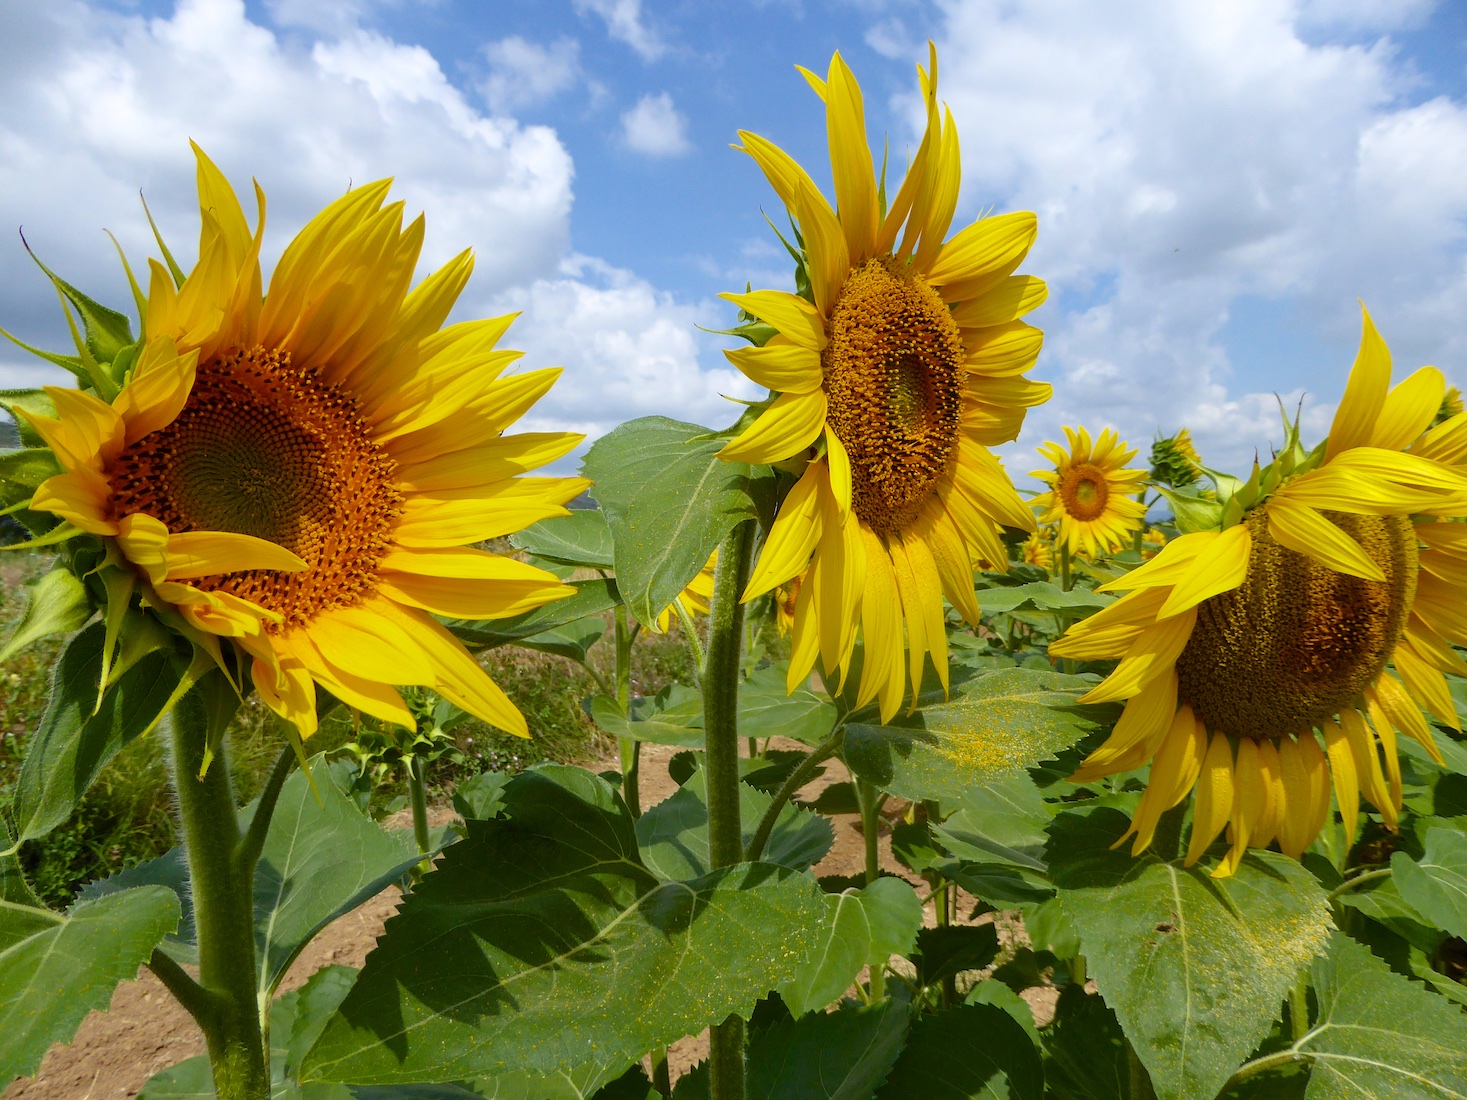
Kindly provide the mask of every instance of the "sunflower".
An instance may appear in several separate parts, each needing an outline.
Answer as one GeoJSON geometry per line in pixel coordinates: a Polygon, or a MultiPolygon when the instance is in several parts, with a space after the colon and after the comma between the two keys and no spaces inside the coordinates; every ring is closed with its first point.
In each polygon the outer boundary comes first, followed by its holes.
{"type": "Polygon", "coordinates": [[[1391,829],[1397,825],[1402,789],[1396,734],[1414,736],[1439,760],[1422,707],[1442,723],[1461,729],[1443,672],[1467,673],[1452,645],[1467,643],[1460,585],[1467,584],[1467,525],[1451,521],[1467,515],[1467,480],[1455,469],[1467,456],[1467,413],[1431,428],[1445,392],[1444,377],[1433,367],[1422,368],[1391,390],[1390,354],[1366,313],[1361,346],[1327,440],[1306,455],[1292,426],[1284,451],[1222,502],[1216,528],[1180,535],[1143,566],[1102,588],[1126,591],[1124,598],[1075,626],[1050,651],[1056,656],[1088,660],[1120,658],[1120,665],[1082,701],[1129,701],[1110,738],[1085,760],[1075,780],[1085,782],[1152,763],[1149,782],[1130,828],[1137,854],[1151,842],[1160,815],[1197,790],[1186,863],[1195,863],[1225,827],[1232,846],[1213,874],[1232,874],[1247,848],[1274,843],[1297,859],[1330,819],[1331,784],[1349,841],[1355,834],[1362,793],[1391,829]]]}
{"type": "Polygon", "coordinates": [[[264,224],[264,195],[256,185],[259,217],[252,233],[232,187],[195,145],[202,228],[198,264],[178,282],[153,261],[139,362],[111,404],[80,390],[48,389],[59,417],[26,416],[66,471],[40,485],[30,504],[106,541],[125,602],[136,585],[144,602],[219,658],[219,638],[231,639],[248,657],[255,687],[269,706],[308,736],[316,729],[315,683],[357,710],[412,729],[415,720],[393,685],[423,685],[505,731],[526,735],[525,719],[471,656],[432,615],[491,619],[520,613],[570,593],[551,573],[465,545],[502,536],[554,515],[589,482],[516,476],[567,453],[582,437],[568,433],[502,435],[558,378],[559,369],[500,376],[519,353],[494,349],[512,316],[441,327],[473,268],[465,251],[408,291],[423,237],[423,218],[402,229],[403,203],[385,204],[389,180],[357,187],[316,216],[286,248],[263,297],[259,257],[264,224]]]}
{"type": "Polygon", "coordinates": [[[1022,553],[1024,563],[1042,568],[1047,571],[1052,570],[1054,562],[1052,546],[1052,539],[1044,534],[1036,531],[1030,535],[1022,545],[1022,553]]]}
{"type": "MultiPolygon", "coordinates": [[[[711,605],[717,554],[716,549],[702,569],[675,599],[690,615],[707,614],[711,605]]],[[[657,616],[653,629],[655,633],[666,634],[675,611],[675,606],[671,604],[657,616]]]]}
{"type": "Polygon", "coordinates": [[[1202,473],[1201,458],[1191,439],[1189,430],[1184,427],[1171,437],[1158,437],[1153,443],[1150,456],[1150,479],[1178,489],[1185,488],[1195,483],[1202,473]]]}
{"type": "Polygon", "coordinates": [[[1087,430],[1063,428],[1070,445],[1068,450],[1056,442],[1045,442],[1038,449],[1056,468],[1030,474],[1051,487],[1049,492],[1034,497],[1032,506],[1043,509],[1039,522],[1058,525],[1057,539],[1073,556],[1083,553],[1094,558],[1120,549],[1142,525],[1146,507],[1133,498],[1141,490],[1147,477],[1146,471],[1124,468],[1137,452],[1119,441],[1116,431],[1105,429],[1093,445],[1087,430]]]}
{"type": "Polygon", "coordinates": [[[1164,532],[1156,528],[1150,528],[1142,535],[1142,548],[1141,552],[1143,559],[1149,560],[1162,550],[1168,541],[1164,532]]]}
{"type": "Polygon", "coordinates": [[[1013,274],[1034,240],[1037,220],[1031,212],[983,218],[944,241],[954,214],[961,162],[951,111],[938,111],[936,49],[931,50],[930,73],[918,67],[927,127],[901,186],[885,211],[868,147],[860,87],[837,53],[825,78],[800,70],[825,104],[837,209],[833,210],[803,168],[765,139],[741,130],[742,148],[758,163],[799,227],[808,297],[771,289],[722,296],[776,331],[766,344],[724,353],[751,379],[775,392],[767,409],[720,453],[727,459],[755,463],[808,459],[801,477],[786,498],[757,560],[744,600],[770,591],[809,567],[795,606],[789,684],[792,690],[820,660],[828,675],[845,678],[859,626],[866,644],[857,695],[862,705],[879,696],[884,721],[899,710],[908,678],[918,685],[927,653],[947,684],[943,596],[971,623],[979,620],[972,579],[973,561],[1007,562],[995,523],[1033,531],[1034,521],[988,446],[1015,439],[1027,409],[1048,399],[1051,387],[1022,377],[1038,356],[1043,333],[1019,319],[1045,300],[1043,281],[1013,274]]]}

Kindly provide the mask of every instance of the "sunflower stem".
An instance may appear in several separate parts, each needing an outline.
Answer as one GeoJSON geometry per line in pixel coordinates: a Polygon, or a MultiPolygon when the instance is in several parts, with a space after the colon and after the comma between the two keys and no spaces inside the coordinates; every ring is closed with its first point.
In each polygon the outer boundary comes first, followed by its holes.
{"type": "MultiPolygon", "coordinates": [[[[710,864],[715,868],[733,865],[744,858],[740,811],[738,721],[737,707],[741,665],[743,606],[740,599],[749,575],[756,522],[744,519],[733,528],[720,549],[715,572],[704,680],[704,719],[710,864]]],[[[710,1028],[709,1073],[711,1100],[744,1100],[744,1020],[733,1014],[727,1020],[710,1028]]]]}
{"type": "MultiPolygon", "coordinates": [[[[864,869],[866,886],[870,886],[880,877],[879,856],[879,829],[880,823],[878,793],[874,784],[865,779],[857,778],[856,788],[863,832],[865,864],[864,869]]],[[[885,974],[885,965],[873,961],[869,973],[870,999],[874,1002],[885,998],[884,982],[885,974]]]]}
{"type": "MultiPolygon", "coordinates": [[[[624,604],[617,604],[614,610],[615,652],[615,696],[622,713],[630,717],[630,685],[631,655],[634,633],[629,629],[627,611],[624,604]]],[[[639,774],[640,742],[625,738],[619,738],[619,762],[622,775],[622,788],[623,798],[633,818],[640,817],[639,774]]]]}
{"type": "Polygon", "coordinates": [[[431,869],[431,861],[426,857],[431,845],[427,809],[426,786],[426,761],[414,752],[407,758],[407,774],[414,834],[417,849],[425,858],[418,863],[414,874],[420,878],[431,869]]]}
{"type": "Polygon", "coordinates": [[[1327,896],[1327,900],[1332,902],[1341,895],[1352,891],[1367,883],[1391,877],[1393,872],[1389,866],[1369,871],[1347,880],[1330,892],[1327,896]]]}
{"type": "Polygon", "coordinates": [[[1296,1043],[1302,1041],[1309,1032],[1308,998],[1308,968],[1302,971],[1289,993],[1289,1014],[1291,1033],[1296,1043]]]}
{"type": "Polygon", "coordinates": [[[210,719],[227,720],[200,695],[214,675],[184,696],[173,709],[170,723],[173,775],[189,868],[199,948],[199,983],[205,995],[184,1006],[201,1012],[195,1017],[206,1039],[216,1090],[220,1100],[267,1100],[271,1091],[257,995],[257,969],[254,944],[253,885],[255,861],[241,833],[226,761],[219,758],[201,775],[210,739],[210,719]]]}

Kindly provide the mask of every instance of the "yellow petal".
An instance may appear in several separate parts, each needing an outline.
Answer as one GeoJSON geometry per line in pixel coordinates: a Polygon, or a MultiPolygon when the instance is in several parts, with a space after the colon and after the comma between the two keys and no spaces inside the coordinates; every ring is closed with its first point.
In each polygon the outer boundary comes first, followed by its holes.
{"type": "Polygon", "coordinates": [[[166,580],[178,581],[194,579],[206,576],[256,569],[295,572],[308,568],[307,563],[289,550],[274,543],[253,536],[224,532],[199,531],[169,534],[166,548],[166,580]]]}
{"type": "Polygon", "coordinates": [[[754,463],[774,463],[793,457],[814,444],[825,426],[827,399],[823,391],[818,389],[812,393],[782,393],[744,432],[726,445],[718,454],[724,460],[754,463]]]}
{"type": "Polygon", "coordinates": [[[962,230],[942,247],[926,277],[929,284],[940,288],[944,300],[951,302],[961,301],[978,295],[1011,273],[1025,257],[1037,234],[1037,218],[1035,213],[1024,211],[983,218],[962,230]]]}
{"type": "Polygon", "coordinates": [[[757,384],[778,392],[809,393],[819,388],[823,378],[819,353],[810,348],[791,342],[769,344],[762,347],[747,347],[725,350],[723,354],[740,371],[757,384]]]}
{"type": "Polygon", "coordinates": [[[1081,698],[1081,702],[1092,703],[1116,701],[1135,695],[1152,679],[1172,667],[1189,640],[1198,613],[1195,607],[1145,629],[1129,649],[1125,657],[1108,678],[1081,698]]]}
{"type": "Polygon", "coordinates": [[[809,464],[800,479],[785,497],[770,533],[761,550],[742,600],[747,601],[773,589],[794,577],[807,567],[821,535],[822,523],[819,487],[827,476],[824,464],[817,461],[809,464]]]}
{"type": "Polygon", "coordinates": [[[1354,756],[1348,738],[1338,724],[1332,721],[1325,721],[1320,727],[1325,736],[1326,746],[1337,803],[1341,814],[1346,848],[1353,845],[1358,828],[1359,794],[1359,782],[1354,756]]]}
{"type": "Polygon", "coordinates": [[[1367,699],[1374,697],[1397,730],[1410,736],[1425,747],[1436,763],[1442,764],[1443,760],[1430,729],[1419,708],[1399,682],[1388,673],[1381,673],[1372,689],[1367,689],[1367,699]]]}
{"type": "MultiPolygon", "coordinates": [[[[180,356],[175,352],[172,356],[152,364],[146,372],[139,368],[119,394],[113,406],[125,424],[125,445],[132,445],[147,435],[172,423],[183,409],[194,383],[197,358],[197,351],[180,356]]],[[[150,341],[150,345],[173,345],[170,340],[150,341]]]]}
{"type": "Polygon", "coordinates": [[[1148,784],[1129,831],[1112,846],[1116,847],[1134,831],[1135,837],[1131,852],[1137,856],[1148,847],[1153,840],[1156,827],[1162,814],[1183,800],[1195,784],[1206,748],[1206,734],[1185,703],[1177,712],[1154,760],[1148,784]]]}
{"type": "Polygon", "coordinates": [[[861,618],[864,643],[864,655],[858,691],[858,709],[880,695],[881,721],[885,724],[895,717],[904,695],[905,673],[902,660],[903,638],[901,605],[889,555],[880,537],[863,524],[859,526],[867,563],[866,584],[861,603],[861,618]]]}
{"type": "Polygon", "coordinates": [[[1000,325],[1017,320],[1040,306],[1047,299],[1047,286],[1043,280],[1032,276],[1009,276],[976,297],[955,305],[952,309],[953,320],[963,329],[978,328],[1000,325]]]}
{"type": "Polygon", "coordinates": [[[1197,783],[1191,835],[1185,858],[1185,866],[1192,866],[1198,861],[1228,822],[1236,798],[1233,754],[1228,738],[1221,734],[1213,734],[1201,766],[1197,783]]]}
{"type": "Polygon", "coordinates": [[[845,523],[850,510],[852,494],[852,476],[848,453],[844,445],[834,430],[827,425],[825,436],[826,440],[830,487],[840,521],[845,523]]]}
{"type": "Polygon", "coordinates": [[[1411,693],[1441,723],[1461,732],[1461,726],[1446,678],[1421,656],[1407,637],[1395,647],[1391,658],[1397,672],[1411,693]]]}
{"type": "Polygon", "coordinates": [[[1158,614],[1159,618],[1167,618],[1194,607],[1206,600],[1241,586],[1247,574],[1252,544],[1250,532],[1246,525],[1239,524],[1230,528],[1203,547],[1193,560],[1187,574],[1173,589],[1158,614]]]}
{"type": "Polygon", "coordinates": [[[848,246],[848,262],[854,266],[874,254],[878,215],[874,172],[866,131],[861,91],[854,75],[837,52],[832,58],[826,83],[827,129],[839,221],[848,246]]]}
{"type": "Polygon", "coordinates": [[[1380,410],[1369,439],[1369,446],[1394,451],[1402,450],[1413,444],[1431,424],[1440,408],[1445,392],[1446,382],[1441,372],[1433,367],[1422,367],[1391,390],[1380,410]]]}
{"type": "Polygon", "coordinates": [[[569,453],[585,438],[583,434],[554,432],[493,436],[476,446],[445,452],[414,462],[401,462],[396,477],[398,484],[408,491],[423,492],[465,488],[500,481],[537,469],[569,453]]]}
{"type": "Polygon", "coordinates": [[[96,535],[115,535],[118,529],[116,523],[107,518],[111,491],[110,484],[105,476],[85,465],[68,472],[45,480],[36,490],[27,506],[31,510],[49,512],[63,518],[82,530],[96,535]]]}
{"type": "Polygon", "coordinates": [[[1124,591],[1159,586],[1177,585],[1192,573],[1192,564],[1205,547],[1222,535],[1218,532],[1206,531],[1180,535],[1166,543],[1156,556],[1135,569],[1110,582],[1097,587],[1096,592],[1124,591]]]}
{"type": "Polygon", "coordinates": [[[1363,792],[1381,814],[1388,828],[1395,829],[1398,808],[1391,796],[1385,779],[1373,734],[1357,710],[1348,707],[1340,713],[1339,724],[1344,732],[1354,760],[1356,774],[1363,792]]]}
{"type": "Polygon", "coordinates": [[[1343,396],[1335,414],[1327,443],[1325,459],[1326,464],[1349,448],[1369,445],[1377,418],[1386,400],[1391,377],[1391,358],[1387,346],[1377,331],[1369,314],[1362,303],[1362,333],[1360,347],[1343,396]]]}
{"type": "Polygon", "coordinates": [[[807,583],[815,588],[818,610],[820,656],[827,674],[844,668],[854,643],[865,573],[865,555],[859,532],[859,521],[852,515],[844,524],[839,521],[833,499],[821,493],[822,530],[807,583]]]}
{"type": "Polygon", "coordinates": [[[1102,777],[1138,767],[1153,757],[1174,719],[1177,709],[1177,677],[1173,671],[1148,681],[1141,692],[1127,702],[1120,718],[1105,742],[1086,757],[1081,768],[1071,777],[1071,782],[1085,784],[1102,777]]]}
{"type": "MultiPolygon", "coordinates": [[[[525,566],[542,577],[525,576],[493,578],[434,577],[408,573],[381,572],[377,581],[378,591],[389,599],[450,618],[493,619],[518,615],[574,594],[577,589],[560,583],[552,576],[525,566]]],[[[508,565],[522,565],[511,560],[508,565]]]]}
{"type": "Polygon", "coordinates": [[[808,580],[799,587],[796,597],[791,630],[791,655],[787,678],[787,692],[791,693],[808,679],[819,654],[819,608],[816,604],[814,585],[808,580]]]}
{"type": "Polygon", "coordinates": [[[1356,541],[1313,508],[1276,496],[1266,506],[1270,533],[1276,541],[1287,548],[1305,555],[1338,572],[1374,581],[1385,581],[1385,575],[1381,569],[1365,552],[1356,541]]]}
{"type": "Polygon", "coordinates": [[[814,305],[796,295],[777,290],[758,290],[739,294],[723,293],[718,296],[731,302],[746,312],[771,325],[781,334],[797,345],[817,352],[823,350],[828,342],[821,315],[814,305]]]}

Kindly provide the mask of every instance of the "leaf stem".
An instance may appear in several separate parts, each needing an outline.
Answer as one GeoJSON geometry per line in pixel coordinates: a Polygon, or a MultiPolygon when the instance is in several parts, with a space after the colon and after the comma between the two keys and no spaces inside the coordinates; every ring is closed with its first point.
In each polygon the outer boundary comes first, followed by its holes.
{"type": "Polygon", "coordinates": [[[830,736],[801,760],[774,795],[771,803],[761,820],[745,851],[744,859],[751,862],[756,861],[761,857],[781,811],[799,789],[803,787],[818,766],[838,753],[844,734],[844,719],[840,718],[830,736]]]}
{"type": "MultiPolygon", "coordinates": [[[[742,520],[732,529],[720,549],[715,574],[703,684],[705,751],[710,864],[715,868],[732,865],[744,859],[740,813],[740,789],[737,703],[741,670],[743,606],[740,600],[749,575],[756,524],[753,520],[742,520]]],[[[711,1100],[744,1100],[745,1082],[743,1058],[744,1020],[733,1014],[727,1020],[710,1028],[709,1075],[711,1100]]]]}
{"type": "Polygon", "coordinates": [[[1304,968],[1289,992],[1289,1011],[1291,1034],[1296,1043],[1302,1041],[1309,1032],[1308,1002],[1308,969],[1304,968]]]}
{"type": "MultiPolygon", "coordinates": [[[[631,651],[635,635],[628,625],[628,613],[624,604],[618,603],[614,609],[615,649],[615,698],[623,713],[629,717],[631,713],[630,698],[631,651]]],[[[640,742],[622,737],[619,741],[619,756],[623,798],[633,818],[640,817],[639,768],[640,742]]]]}
{"type": "MultiPolygon", "coordinates": [[[[875,785],[866,779],[856,778],[856,788],[863,832],[865,864],[864,869],[866,886],[870,886],[880,877],[879,850],[880,801],[875,785]]],[[[870,997],[872,1001],[885,999],[885,963],[872,960],[869,971],[870,997]]]]}
{"type": "Polygon", "coordinates": [[[430,871],[430,861],[426,856],[430,848],[430,838],[426,792],[426,760],[415,752],[407,758],[407,772],[414,836],[418,852],[426,857],[416,866],[415,874],[420,877],[430,871]]]}
{"type": "Polygon", "coordinates": [[[284,783],[297,762],[295,747],[287,743],[278,755],[261,791],[256,809],[249,826],[236,850],[235,862],[238,867],[249,867],[251,875],[263,849],[269,826],[284,783]]]}
{"type": "Polygon", "coordinates": [[[1391,877],[1393,873],[1391,867],[1385,867],[1366,872],[1353,878],[1347,880],[1330,892],[1327,896],[1327,900],[1332,902],[1342,894],[1353,891],[1363,884],[1391,877]]]}
{"type": "MultiPolygon", "coordinates": [[[[257,987],[253,918],[253,860],[235,858],[248,852],[240,831],[228,767],[222,759],[200,776],[210,740],[210,708],[202,696],[203,683],[180,698],[171,715],[172,764],[195,909],[200,969],[198,984],[208,993],[213,1010],[195,1017],[205,1035],[219,1100],[268,1100],[270,1089],[257,987]]],[[[191,998],[199,1008],[203,998],[191,998]]]]}
{"type": "Polygon", "coordinates": [[[697,631],[695,620],[680,596],[673,600],[673,607],[689,650],[693,660],[693,687],[701,691],[703,674],[706,659],[703,647],[697,631]]]}
{"type": "Polygon", "coordinates": [[[1267,1055],[1246,1063],[1238,1068],[1224,1085],[1222,1092],[1225,1093],[1247,1079],[1265,1071],[1298,1063],[1312,1063],[1313,1055],[1308,1052],[1300,1050],[1297,1042],[1293,1047],[1267,1055]]]}

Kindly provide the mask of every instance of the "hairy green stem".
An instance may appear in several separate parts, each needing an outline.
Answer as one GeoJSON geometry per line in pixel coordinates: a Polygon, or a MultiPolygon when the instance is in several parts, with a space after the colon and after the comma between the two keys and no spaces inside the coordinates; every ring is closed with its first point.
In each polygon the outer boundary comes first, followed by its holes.
{"type": "Polygon", "coordinates": [[[1296,1043],[1302,1040],[1309,1032],[1308,1002],[1308,970],[1304,969],[1290,990],[1288,1003],[1291,1033],[1296,1043]]]}
{"type": "Polygon", "coordinates": [[[680,597],[673,600],[673,607],[679,622],[693,662],[693,686],[701,691],[704,667],[706,658],[694,619],[680,597]]]}
{"type": "MultiPolygon", "coordinates": [[[[756,522],[746,519],[735,526],[721,546],[715,573],[708,643],[703,681],[705,748],[710,861],[714,869],[739,863],[744,857],[740,811],[740,788],[737,702],[741,669],[743,609],[740,599],[749,575],[756,522]]],[[[709,1073],[711,1100],[744,1100],[744,1021],[736,1015],[710,1028],[709,1073]]]]}
{"type": "MultiPolygon", "coordinates": [[[[623,713],[630,717],[631,711],[630,675],[632,645],[636,634],[628,625],[628,615],[625,605],[617,604],[614,611],[615,647],[615,697],[623,713]]],[[[633,818],[640,817],[639,767],[640,759],[640,742],[622,737],[619,741],[619,756],[623,798],[633,818]]]]}
{"type": "Polygon", "coordinates": [[[287,743],[277,757],[260,793],[256,809],[249,826],[241,840],[236,856],[236,861],[253,869],[260,856],[280,793],[286,780],[298,761],[295,747],[287,743]]]}
{"type": "Polygon", "coordinates": [[[757,861],[762,855],[780,813],[799,789],[805,785],[819,765],[837,753],[844,736],[844,723],[841,719],[827,739],[814,749],[796,766],[776,793],[749,842],[744,857],[749,862],[757,861]]]}
{"type": "MultiPolygon", "coordinates": [[[[186,694],[174,707],[171,718],[172,762],[193,898],[199,954],[199,982],[212,1009],[197,1019],[205,1036],[219,1100],[266,1100],[270,1093],[270,1080],[258,1003],[252,900],[254,865],[241,834],[226,761],[220,758],[200,777],[209,739],[209,709],[197,689],[186,694]]],[[[256,813],[263,818],[267,828],[269,813],[256,813]]]]}
{"type": "Polygon", "coordinates": [[[414,753],[407,758],[407,774],[414,836],[418,852],[424,856],[415,869],[415,876],[420,877],[431,869],[431,861],[426,857],[431,845],[428,818],[426,788],[426,759],[414,753]]]}
{"type": "MultiPolygon", "coordinates": [[[[866,886],[872,885],[880,877],[879,856],[879,797],[875,785],[866,779],[856,778],[856,789],[861,818],[864,846],[864,873],[866,886]]],[[[885,963],[873,961],[869,973],[869,985],[870,997],[873,1002],[885,999],[885,963]]]]}
{"type": "Polygon", "coordinates": [[[1298,1049],[1294,1047],[1255,1059],[1239,1067],[1224,1085],[1222,1092],[1225,1093],[1244,1081],[1263,1072],[1297,1063],[1309,1063],[1313,1061],[1312,1055],[1298,1049]]]}

